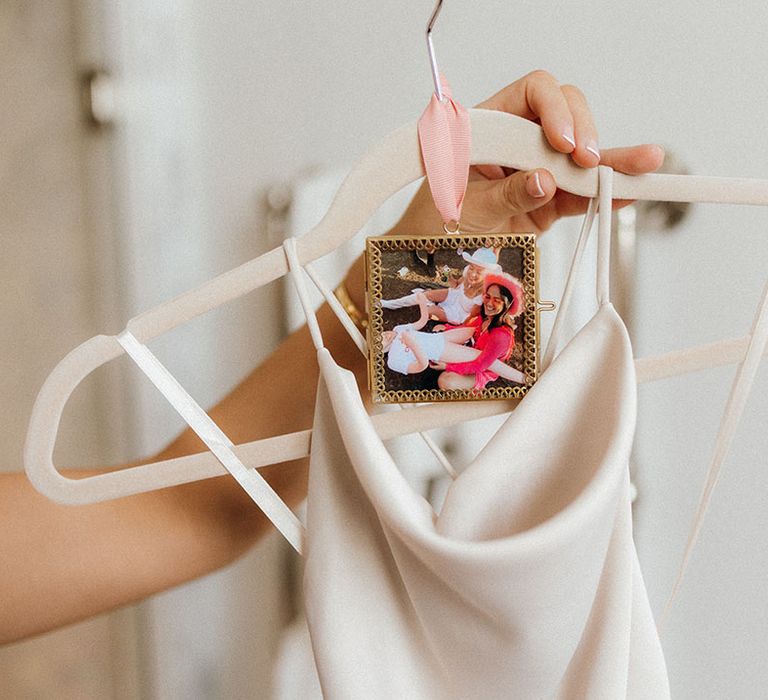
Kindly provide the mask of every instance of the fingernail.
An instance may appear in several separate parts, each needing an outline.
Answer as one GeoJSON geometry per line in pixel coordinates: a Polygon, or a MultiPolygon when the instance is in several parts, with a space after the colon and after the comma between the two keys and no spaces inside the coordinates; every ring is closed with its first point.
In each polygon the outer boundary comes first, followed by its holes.
{"type": "Polygon", "coordinates": [[[585,149],[596,157],[599,163],[600,157],[600,153],[597,144],[593,139],[586,144],[585,149]]]}
{"type": "Polygon", "coordinates": [[[575,148],[576,144],[574,134],[572,129],[565,129],[562,134],[562,136],[571,146],[575,148]]]}
{"type": "Polygon", "coordinates": [[[526,190],[528,194],[535,198],[541,198],[546,196],[546,193],[542,187],[538,172],[534,172],[533,174],[528,176],[526,182],[526,190]]]}

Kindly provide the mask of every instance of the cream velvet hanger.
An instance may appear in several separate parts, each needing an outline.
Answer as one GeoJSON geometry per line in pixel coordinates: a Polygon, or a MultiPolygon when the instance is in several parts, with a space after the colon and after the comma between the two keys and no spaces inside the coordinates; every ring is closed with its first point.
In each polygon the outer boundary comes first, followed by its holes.
{"type": "MultiPolygon", "coordinates": [[[[225,469],[210,452],[173,459],[76,480],[61,475],[52,461],[61,415],[72,392],[91,372],[125,352],[115,336],[98,335],[81,344],[62,359],[46,380],[33,407],[24,452],[25,469],[36,489],[57,502],[76,504],[98,502],[225,474],[225,469]]],[[[415,121],[393,132],[360,159],[342,185],[324,219],[295,244],[299,261],[303,266],[331,252],[357,233],[383,201],[406,185],[424,175],[415,121]]],[[[472,123],[472,164],[492,163],[521,170],[546,168],[552,172],[559,188],[584,197],[596,197],[598,189],[598,169],[583,169],[549,147],[540,127],[527,120],[500,112],[474,109],[470,111],[472,123]]],[[[288,273],[284,249],[280,246],[180,296],[131,319],[125,328],[142,344],[194,318],[288,273]]],[[[768,180],[656,174],[633,176],[614,174],[613,197],[620,199],[634,199],[768,205],[768,180]]],[[[374,416],[373,424],[384,439],[508,412],[507,401],[432,404],[374,416]]],[[[749,336],[635,361],[640,383],[703,369],[743,361],[749,336]]],[[[298,431],[232,447],[238,458],[251,469],[308,456],[311,431],[298,431]]]]}

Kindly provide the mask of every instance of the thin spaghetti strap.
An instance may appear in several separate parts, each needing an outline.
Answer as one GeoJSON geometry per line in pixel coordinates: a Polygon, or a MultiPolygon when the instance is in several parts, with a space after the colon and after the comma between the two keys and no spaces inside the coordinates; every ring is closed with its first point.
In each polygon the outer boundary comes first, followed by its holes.
{"type": "Polygon", "coordinates": [[[610,303],[610,262],[611,240],[612,199],[613,170],[606,166],[598,166],[599,192],[598,239],[596,291],[599,307],[610,303]]]}
{"type": "Polygon", "coordinates": [[[315,348],[320,351],[324,346],[321,332],[303,277],[303,269],[298,258],[296,247],[296,239],[292,237],[284,239],[283,246],[285,252],[289,270],[295,285],[299,300],[305,315],[307,323],[315,348]]]}
{"type": "Polygon", "coordinates": [[[367,342],[362,334],[336,296],[325,283],[317,272],[312,264],[307,264],[304,269],[316,287],[320,292],[352,340],[358,348],[365,358],[368,354],[367,342]]]}
{"type": "Polygon", "coordinates": [[[186,391],[154,354],[126,329],[116,337],[121,346],[190,427],[210,450],[221,464],[235,479],[267,517],[283,535],[300,555],[303,549],[304,531],[303,525],[256,469],[248,469],[234,453],[234,444],[202,408],[186,391]]]}
{"type": "Polygon", "coordinates": [[[747,350],[743,361],[740,365],[733,383],[720,425],[711,460],[698,506],[692,523],[682,561],[668,600],[659,621],[658,627],[660,631],[667,621],[672,607],[680,588],[703,523],[723,463],[726,457],[750,393],[763,354],[768,343],[768,284],[767,282],[756,313],[747,350]]]}
{"type": "Polygon", "coordinates": [[[597,199],[593,198],[589,202],[572,258],[561,300],[555,318],[542,362],[542,369],[546,370],[550,364],[559,348],[561,334],[564,320],[570,305],[576,277],[576,271],[580,264],[592,227],[597,208],[597,199]]]}
{"type": "Polygon", "coordinates": [[[612,194],[613,170],[606,166],[600,166],[598,170],[599,188],[599,207],[597,199],[591,199],[586,212],[572,258],[561,300],[542,361],[542,369],[546,371],[559,349],[564,321],[567,316],[576,279],[576,272],[581,262],[589,237],[596,211],[599,211],[599,233],[597,263],[596,294],[598,305],[601,306],[610,302],[609,289],[612,194]]]}

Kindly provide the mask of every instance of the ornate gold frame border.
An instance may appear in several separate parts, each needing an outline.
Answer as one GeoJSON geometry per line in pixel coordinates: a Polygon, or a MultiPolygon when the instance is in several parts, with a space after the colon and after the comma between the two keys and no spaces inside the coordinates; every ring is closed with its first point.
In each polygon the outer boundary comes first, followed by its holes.
{"type": "Polygon", "coordinates": [[[429,237],[423,236],[388,236],[368,238],[366,242],[366,304],[369,320],[367,335],[369,353],[368,362],[368,377],[373,401],[377,403],[403,403],[449,401],[514,399],[523,397],[538,378],[539,358],[538,250],[536,246],[536,233],[503,233],[499,234],[465,234],[429,237]],[[521,248],[523,252],[523,269],[522,280],[526,301],[526,308],[522,315],[524,321],[523,344],[523,364],[528,383],[521,387],[492,387],[479,392],[464,390],[412,390],[390,391],[385,388],[385,373],[384,354],[382,350],[383,310],[377,302],[383,296],[382,253],[388,251],[407,251],[468,248],[479,247],[521,248]]]}

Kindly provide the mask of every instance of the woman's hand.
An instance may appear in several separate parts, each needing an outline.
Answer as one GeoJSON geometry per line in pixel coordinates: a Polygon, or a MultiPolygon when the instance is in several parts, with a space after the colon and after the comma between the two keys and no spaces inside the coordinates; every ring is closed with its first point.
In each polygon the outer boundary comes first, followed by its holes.
{"type": "MultiPolygon", "coordinates": [[[[603,164],[626,174],[641,174],[656,171],[664,161],[664,150],[658,145],[644,145],[600,150],[597,131],[586,99],[579,89],[571,85],[561,85],[547,71],[537,70],[512,83],[487,100],[479,104],[479,108],[502,111],[540,123],[549,144],[557,151],[570,155],[577,165],[588,169],[603,164]]],[[[462,231],[513,232],[545,231],[560,217],[580,214],[586,211],[588,200],[558,189],[551,173],[543,168],[528,172],[506,170],[502,179],[488,179],[489,169],[483,166],[472,167],[461,218],[462,231]]],[[[412,202],[397,228],[409,232],[442,231],[441,223],[426,182],[412,202]]],[[[614,208],[626,206],[630,200],[614,200],[614,208]]]]}

